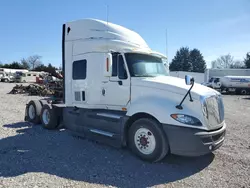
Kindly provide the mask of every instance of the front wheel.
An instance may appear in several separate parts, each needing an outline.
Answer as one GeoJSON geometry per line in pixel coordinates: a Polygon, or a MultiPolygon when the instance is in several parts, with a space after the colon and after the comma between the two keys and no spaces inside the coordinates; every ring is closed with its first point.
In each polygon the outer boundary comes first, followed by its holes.
{"type": "Polygon", "coordinates": [[[159,123],[152,119],[147,118],[143,118],[134,122],[129,130],[129,146],[133,153],[143,160],[145,160],[151,162],[155,162],[159,161],[165,157],[169,150],[169,147],[167,139],[164,133],[162,128],[160,127],[159,123]]]}

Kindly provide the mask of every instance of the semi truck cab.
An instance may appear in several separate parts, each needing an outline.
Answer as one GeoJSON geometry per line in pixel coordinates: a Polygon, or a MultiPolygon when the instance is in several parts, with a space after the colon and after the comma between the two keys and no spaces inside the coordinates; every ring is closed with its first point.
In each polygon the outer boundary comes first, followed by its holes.
{"type": "Polygon", "coordinates": [[[218,77],[212,77],[208,80],[210,81],[205,85],[207,86],[214,89],[220,89],[221,87],[221,80],[220,79],[222,78],[218,77]]]}
{"type": "Polygon", "coordinates": [[[170,153],[187,156],[197,156],[209,153],[220,147],[224,141],[226,129],[223,101],[219,92],[194,82],[193,78],[188,76],[184,79],[169,76],[168,71],[164,63],[167,57],[151,49],[140,35],[133,31],[118,25],[95,19],[84,19],[63,24],[62,47],[62,54],[64,78],[64,96],[62,102],[49,102],[45,100],[31,101],[26,106],[25,120],[35,123],[41,123],[45,128],[54,129],[61,125],[72,132],[82,136],[118,147],[128,147],[135,155],[144,160],[154,162],[159,161],[170,153]]]}

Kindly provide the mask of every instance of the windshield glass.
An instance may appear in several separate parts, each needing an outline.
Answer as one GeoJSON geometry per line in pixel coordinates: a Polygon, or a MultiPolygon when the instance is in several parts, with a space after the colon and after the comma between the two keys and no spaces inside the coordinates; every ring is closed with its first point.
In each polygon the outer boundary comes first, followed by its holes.
{"type": "Polygon", "coordinates": [[[131,77],[153,77],[161,75],[168,75],[168,73],[166,67],[165,67],[161,58],[154,56],[145,54],[133,53],[126,53],[125,56],[128,66],[128,67],[131,77]]]}
{"type": "Polygon", "coordinates": [[[210,78],[209,81],[209,82],[213,82],[214,78],[210,78]]]}

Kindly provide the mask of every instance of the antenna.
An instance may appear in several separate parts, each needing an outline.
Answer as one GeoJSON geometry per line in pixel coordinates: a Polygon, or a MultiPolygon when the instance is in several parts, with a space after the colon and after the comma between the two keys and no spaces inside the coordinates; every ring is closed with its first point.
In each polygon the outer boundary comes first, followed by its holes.
{"type": "Polygon", "coordinates": [[[168,35],[167,31],[167,27],[166,29],[166,50],[167,62],[168,65],[168,38],[167,33],[168,35]]]}
{"type": "MultiPolygon", "coordinates": [[[[106,7],[107,9],[106,10],[106,14],[107,18],[106,16],[107,26],[107,31],[106,31],[108,34],[108,25],[109,11],[109,7],[107,3],[106,7]]],[[[107,51],[109,51],[108,46],[108,44],[106,44],[107,48],[107,51]]],[[[107,43],[107,40],[106,41],[107,43]]]]}
{"type": "Polygon", "coordinates": [[[106,21],[107,19],[107,26],[108,24],[109,12],[109,6],[107,4],[106,16],[107,16],[106,21]]]}

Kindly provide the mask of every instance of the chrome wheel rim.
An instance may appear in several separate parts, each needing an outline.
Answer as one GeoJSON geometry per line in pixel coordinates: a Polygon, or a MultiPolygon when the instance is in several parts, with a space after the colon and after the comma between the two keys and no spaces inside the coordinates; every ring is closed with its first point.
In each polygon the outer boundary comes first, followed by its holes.
{"type": "Polygon", "coordinates": [[[50,120],[50,116],[48,108],[47,110],[46,108],[43,112],[42,117],[44,124],[48,125],[46,124],[48,124],[50,120]]]}
{"type": "Polygon", "coordinates": [[[35,119],[35,107],[32,105],[30,105],[28,111],[30,119],[35,119]]]}
{"type": "Polygon", "coordinates": [[[142,153],[146,155],[149,155],[153,153],[155,149],[156,145],[156,141],[154,136],[152,132],[149,129],[145,128],[141,128],[137,130],[134,136],[134,142],[138,150],[142,153]]]}

